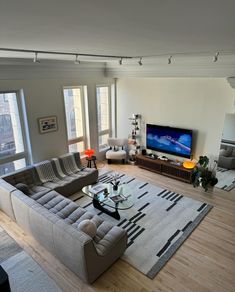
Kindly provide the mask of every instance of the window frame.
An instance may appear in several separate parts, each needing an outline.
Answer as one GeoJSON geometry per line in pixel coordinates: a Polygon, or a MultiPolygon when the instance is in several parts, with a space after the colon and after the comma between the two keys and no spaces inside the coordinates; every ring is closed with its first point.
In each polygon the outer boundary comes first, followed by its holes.
{"type": "Polygon", "coordinates": [[[108,146],[106,147],[101,148],[102,145],[99,144],[99,140],[100,136],[106,135],[108,134],[110,138],[112,135],[112,130],[113,132],[112,125],[112,106],[111,89],[111,85],[109,84],[99,84],[97,85],[96,86],[96,102],[97,120],[97,143],[99,151],[102,151],[109,147],[108,146]],[[99,120],[98,111],[98,100],[97,89],[103,87],[107,87],[108,89],[109,108],[109,129],[99,131],[98,124],[99,120]]]}
{"type": "Polygon", "coordinates": [[[69,151],[69,146],[77,143],[82,142],[84,143],[84,151],[80,154],[84,153],[84,152],[87,147],[88,142],[87,135],[86,119],[85,100],[84,86],[63,86],[63,92],[64,110],[64,114],[66,123],[66,134],[68,153],[69,151]],[[65,101],[64,90],[66,90],[67,89],[80,89],[81,99],[81,104],[82,118],[82,122],[83,136],[81,136],[71,139],[69,139],[68,134],[68,129],[66,112],[65,101]]]}
{"type": "Polygon", "coordinates": [[[3,156],[5,157],[0,157],[0,165],[4,165],[4,164],[13,162],[21,159],[25,159],[25,162],[26,166],[31,164],[31,155],[29,141],[27,140],[26,129],[27,124],[24,118],[24,111],[23,107],[24,105],[22,100],[23,96],[21,90],[3,90],[5,91],[0,91],[0,94],[5,94],[14,93],[16,97],[17,108],[18,110],[20,122],[22,137],[24,149],[24,151],[15,154],[9,155],[3,156]]]}

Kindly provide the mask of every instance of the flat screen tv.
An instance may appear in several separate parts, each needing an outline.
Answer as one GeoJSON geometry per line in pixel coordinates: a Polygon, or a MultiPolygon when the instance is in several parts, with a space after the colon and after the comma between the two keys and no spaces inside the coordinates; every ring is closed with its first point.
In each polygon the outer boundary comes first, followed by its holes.
{"type": "Polygon", "coordinates": [[[147,149],[155,150],[160,152],[167,153],[187,158],[191,158],[192,148],[192,130],[163,126],[157,125],[147,124],[146,129],[146,145],[147,149]]]}

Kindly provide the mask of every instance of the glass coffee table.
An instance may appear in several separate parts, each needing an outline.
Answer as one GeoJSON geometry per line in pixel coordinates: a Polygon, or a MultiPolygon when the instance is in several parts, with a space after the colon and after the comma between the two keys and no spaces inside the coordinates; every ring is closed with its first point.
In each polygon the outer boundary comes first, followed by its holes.
{"type": "Polygon", "coordinates": [[[131,208],[133,205],[133,197],[131,193],[131,189],[125,184],[119,185],[117,190],[113,190],[113,185],[111,184],[99,184],[97,185],[89,185],[82,188],[83,193],[92,198],[93,206],[98,209],[116,219],[119,220],[120,218],[119,210],[125,210],[131,208]],[[105,208],[108,207],[109,209],[105,208]],[[114,211],[111,210],[114,209],[114,211]]]}

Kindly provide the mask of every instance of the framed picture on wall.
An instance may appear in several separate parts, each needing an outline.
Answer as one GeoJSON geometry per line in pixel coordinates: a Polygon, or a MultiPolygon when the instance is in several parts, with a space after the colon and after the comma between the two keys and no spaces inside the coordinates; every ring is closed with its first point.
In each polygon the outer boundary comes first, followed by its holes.
{"type": "Polygon", "coordinates": [[[48,116],[50,117],[46,117],[38,118],[39,132],[42,134],[50,132],[56,131],[58,130],[57,117],[55,116],[48,116]]]}

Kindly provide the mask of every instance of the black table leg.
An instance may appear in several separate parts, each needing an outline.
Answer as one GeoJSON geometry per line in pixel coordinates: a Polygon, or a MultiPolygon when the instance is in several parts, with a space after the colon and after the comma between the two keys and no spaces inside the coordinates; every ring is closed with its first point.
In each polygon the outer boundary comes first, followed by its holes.
{"type": "Polygon", "coordinates": [[[93,206],[97,209],[98,209],[103,212],[114,218],[118,220],[120,220],[120,213],[119,215],[118,210],[116,207],[114,212],[113,210],[113,212],[109,210],[102,206],[98,200],[93,199],[93,206]]]}

